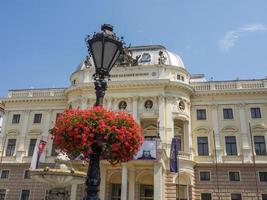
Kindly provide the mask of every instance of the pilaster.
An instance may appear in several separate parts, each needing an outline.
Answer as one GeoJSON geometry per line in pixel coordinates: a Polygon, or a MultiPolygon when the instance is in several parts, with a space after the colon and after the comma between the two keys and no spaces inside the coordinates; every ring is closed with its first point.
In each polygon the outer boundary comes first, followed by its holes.
{"type": "Polygon", "coordinates": [[[154,166],[154,200],[163,200],[163,175],[162,164],[160,163],[155,163],[154,166]]]}
{"type": "Polygon", "coordinates": [[[135,169],[134,167],[130,167],[129,170],[129,194],[128,199],[131,200],[135,200],[135,169]]]}
{"type": "Polygon", "coordinates": [[[126,163],[122,163],[122,174],[121,189],[121,200],[127,200],[127,187],[128,183],[127,185],[128,173],[127,165],[126,163]]]}
{"type": "Polygon", "coordinates": [[[159,135],[162,141],[164,139],[164,135],[165,123],[165,98],[162,94],[160,97],[159,95],[159,135]]]}
{"type": "Polygon", "coordinates": [[[107,172],[106,165],[104,164],[102,164],[100,169],[101,175],[100,191],[99,195],[101,200],[104,200],[105,199],[106,189],[106,176],[107,172]]]}

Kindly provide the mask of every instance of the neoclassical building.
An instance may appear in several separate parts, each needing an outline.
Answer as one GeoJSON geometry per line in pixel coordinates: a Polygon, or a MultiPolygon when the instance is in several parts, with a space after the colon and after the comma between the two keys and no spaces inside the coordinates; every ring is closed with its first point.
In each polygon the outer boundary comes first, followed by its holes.
{"type": "MultiPolygon", "coordinates": [[[[266,151],[267,135],[267,79],[212,81],[206,81],[203,75],[191,75],[186,69],[180,57],[159,45],[130,47],[128,54],[132,59],[121,58],[112,71],[105,98],[104,106],[109,109],[131,113],[142,127],[145,140],[155,143],[156,155],[154,159],[138,159],[113,167],[105,161],[101,161],[101,185],[100,196],[102,200],[217,200],[249,200],[256,199],[267,200],[267,155],[266,151]],[[173,137],[178,137],[180,142],[178,156],[179,173],[169,171],[171,142],[173,137]]],[[[57,115],[69,107],[85,109],[94,105],[95,99],[95,94],[93,82],[94,67],[91,58],[82,62],[70,77],[70,86],[66,88],[50,88],[38,89],[10,90],[2,102],[5,106],[5,112],[0,139],[1,143],[0,148],[1,161],[0,166],[0,199],[12,200],[19,199],[23,200],[28,198],[34,200],[45,199],[53,184],[45,184],[32,180],[28,171],[36,142],[39,138],[48,142],[44,155],[45,162],[40,167],[53,166],[56,153],[49,131],[56,119],[57,115]]],[[[82,200],[85,185],[74,183],[64,189],[70,192],[69,199],[82,200]]]]}

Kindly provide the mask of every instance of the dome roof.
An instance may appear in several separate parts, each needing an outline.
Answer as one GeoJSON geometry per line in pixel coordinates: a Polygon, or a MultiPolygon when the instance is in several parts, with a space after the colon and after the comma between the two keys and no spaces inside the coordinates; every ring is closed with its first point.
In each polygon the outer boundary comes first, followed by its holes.
{"type": "MultiPolygon", "coordinates": [[[[183,62],[180,57],[176,54],[169,51],[163,46],[159,45],[149,45],[145,46],[138,46],[130,47],[129,50],[130,54],[133,59],[138,59],[138,65],[160,65],[158,64],[174,66],[185,68],[183,62]]],[[[78,65],[75,71],[76,72],[84,69],[93,65],[93,61],[91,56],[89,59],[89,64],[85,65],[86,58],[78,65]]]]}

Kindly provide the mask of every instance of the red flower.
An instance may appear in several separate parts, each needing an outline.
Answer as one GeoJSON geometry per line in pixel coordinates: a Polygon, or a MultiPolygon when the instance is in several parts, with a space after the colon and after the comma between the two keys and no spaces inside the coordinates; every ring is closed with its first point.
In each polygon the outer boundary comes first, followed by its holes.
{"type": "Polygon", "coordinates": [[[54,141],[60,150],[66,152],[71,158],[76,157],[82,153],[85,160],[88,160],[89,155],[97,153],[93,147],[93,146],[97,145],[100,150],[98,153],[101,159],[108,159],[111,164],[114,164],[122,162],[126,162],[132,159],[134,154],[138,151],[143,139],[140,126],[136,123],[131,115],[123,112],[116,113],[112,111],[104,109],[103,107],[95,107],[86,110],[74,109],[69,109],[60,115],[56,122],[55,126],[50,130],[54,141]]]}

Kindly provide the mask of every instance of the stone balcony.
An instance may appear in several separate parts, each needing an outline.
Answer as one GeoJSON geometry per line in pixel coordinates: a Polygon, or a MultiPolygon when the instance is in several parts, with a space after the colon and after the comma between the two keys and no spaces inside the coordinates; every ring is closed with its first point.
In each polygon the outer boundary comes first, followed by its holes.
{"type": "Polygon", "coordinates": [[[64,94],[65,88],[45,88],[43,89],[29,89],[13,90],[9,90],[7,99],[14,98],[35,98],[52,97],[64,97],[64,94]]]}
{"type": "Polygon", "coordinates": [[[215,91],[239,90],[243,90],[254,89],[252,90],[258,89],[262,89],[267,88],[267,79],[259,79],[257,80],[243,80],[223,81],[215,81],[201,82],[197,82],[191,83],[191,85],[195,90],[196,92],[215,91]]]}

